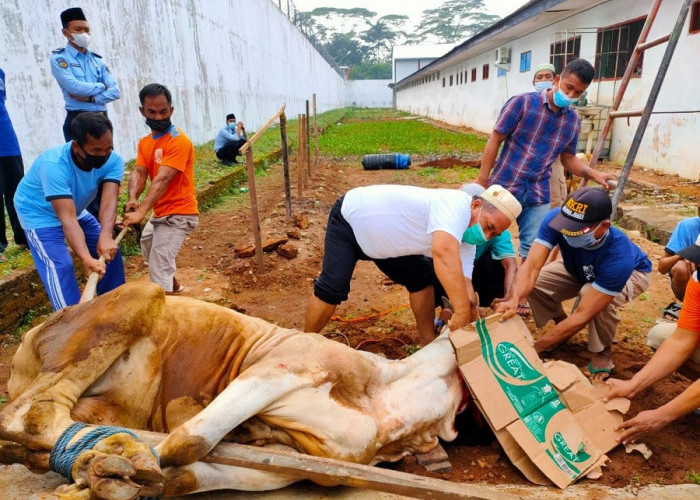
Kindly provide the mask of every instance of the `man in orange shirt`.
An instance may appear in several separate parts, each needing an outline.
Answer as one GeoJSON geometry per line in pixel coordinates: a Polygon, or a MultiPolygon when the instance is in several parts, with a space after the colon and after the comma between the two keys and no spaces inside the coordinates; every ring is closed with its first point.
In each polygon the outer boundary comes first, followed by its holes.
{"type": "MultiPolygon", "coordinates": [[[[608,379],[607,383],[610,387],[610,392],[605,400],[618,396],[633,397],[657,381],[671,374],[685,363],[697,366],[695,360],[700,354],[700,271],[696,270],[689,280],[685,292],[685,297],[675,331],[670,337],[663,342],[647,365],[629,380],[608,379]]],[[[617,429],[623,431],[617,438],[624,443],[634,442],[642,435],[656,430],[700,407],[700,379],[696,379],[691,385],[675,398],[658,408],[641,412],[633,418],[622,423],[617,429]]],[[[678,253],[684,258],[700,267],[700,236],[695,244],[683,249],[678,253]]]]}
{"type": "Polygon", "coordinates": [[[194,149],[191,141],[181,130],[173,125],[170,120],[173,110],[170,91],[163,85],[152,83],[141,89],[139,96],[141,105],[140,110],[152,132],[139,141],[136,163],[129,180],[128,189],[128,199],[123,224],[128,225],[139,224],[152,208],[154,212],[144,228],[140,242],[143,255],[149,266],[151,281],[162,286],[167,293],[177,293],[184,290],[175,277],[177,254],[185,238],[198,224],[198,209],[194,186],[194,149]],[[144,191],[147,177],[151,181],[145,196],[139,204],[138,198],[144,191]]]}

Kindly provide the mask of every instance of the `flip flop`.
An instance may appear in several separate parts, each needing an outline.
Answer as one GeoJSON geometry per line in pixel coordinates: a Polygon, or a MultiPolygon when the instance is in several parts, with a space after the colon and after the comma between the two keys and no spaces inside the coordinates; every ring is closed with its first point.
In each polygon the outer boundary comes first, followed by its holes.
{"type": "Polygon", "coordinates": [[[604,373],[608,376],[601,379],[599,380],[604,381],[608,379],[611,375],[615,368],[615,366],[614,365],[609,368],[594,368],[591,362],[589,362],[587,367],[589,372],[589,376],[591,376],[598,373],[604,373]]]}
{"type": "Polygon", "coordinates": [[[529,304],[525,303],[527,304],[518,304],[517,309],[517,314],[522,317],[526,318],[530,316],[531,310],[529,304]]]}

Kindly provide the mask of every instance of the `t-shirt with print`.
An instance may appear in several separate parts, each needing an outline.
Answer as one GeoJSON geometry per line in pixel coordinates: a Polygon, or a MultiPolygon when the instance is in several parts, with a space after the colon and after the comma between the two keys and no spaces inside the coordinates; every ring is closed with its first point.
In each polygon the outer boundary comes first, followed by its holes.
{"type": "Polygon", "coordinates": [[[72,141],[50,149],[36,159],[19,184],[15,194],[14,203],[22,229],[29,230],[61,226],[61,222],[53,208],[51,201],[57,199],[72,199],[75,205],[78,220],[90,214],[85,209],[95,197],[100,184],[104,182],[120,183],[124,173],[124,164],[122,158],[116,153],[112,152],[106,163],[100,169],[93,169],[88,172],[79,169],[74,162],[70,152],[72,141]]]}
{"type": "Polygon", "coordinates": [[[700,289],[699,274],[696,269],[688,283],[685,292],[683,304],[676,327],[698,333],[698,343],[700,343],[700,289]]]}
{"type": "Polygon", "coordinates": [[[652,270],[651,262],[638,246],[631,242],[628,237],[615,227],[610,227],[601,245],[593,249],[581,248],[575,248],[569,245],[561,233],[551,228],[549,224],[556,215],[560,212],[560,208],[554,208],[547,215],[541,224],[535,242],[542,244],[549,248],[559,245],[565,269],[581,284],[592,282],[593,288],[603,293],[614,296],[623,290],[633,271],[648,272],[652,270]]]}
{"type": "Polygon", "coordinates": [[[680,221],[673,231],[665,249],[670,255],[674,255],[683,249],[695,243],[700,232],[700,217],[696,217],[688,218],[680,221]]]}
{"type": "Polygon", "coordinates": [[[453,236],[460,244],[460,255],[464,275],[471,279],[475,250],[475,246],[461,242],[463,233],[467,229],[471,213],[471,197],[462,191],[454,189],[430,189],[411,186],[393,185],[376,185],[351,189],[344,197],[340,212],[352,228],[360,248],[369,258],[380,259],[412,255],[424,255],[432,258],[432,232],[443,231],[453,236]]]}
{"type": "Polygon", "coordinates": [[[151,181],[155,178],[161,165],[176,169],[179,173],[175,175],[168,185],[165,192],[153,207],[154,217],[163,217],[169,215],[195,215],[199,213],[195,195],[194,178],[194,149],[191,141],[181,130],[173,125],[165,132],[158,134],[150,134],[144,137],[139,141],[137,154],[136,165],[146,168],[151,181]]]}

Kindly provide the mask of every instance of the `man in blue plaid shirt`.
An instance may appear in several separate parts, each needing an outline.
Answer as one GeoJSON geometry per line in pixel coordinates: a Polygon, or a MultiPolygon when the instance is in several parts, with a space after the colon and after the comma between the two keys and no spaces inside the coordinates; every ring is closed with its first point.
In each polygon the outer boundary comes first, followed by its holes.
{"type": "Polygon", "coordinates": [[[521,258],[525,259],[542,220],[549,210],[549,183],[552,162],[559,157],[565,168],[574,174],[594,181],[608,189],[607,181],[614,176],[590,168],[575,156],[578,137],[580,119],[570,105],[577,101],[590,84],[594,76],[594,69],[588,61],[578,59],[569,63],[554,80],[552,88],[541,91],[521,94],[510,98],[503,107],[485,148],[477,182],[484,186],[500,184],[513,194],[522,206],[522,213],[517,219],[520,240],[519,251],[521,258]],[[504,146],[497,160],[498,149],[502,142],[504,146]]]}

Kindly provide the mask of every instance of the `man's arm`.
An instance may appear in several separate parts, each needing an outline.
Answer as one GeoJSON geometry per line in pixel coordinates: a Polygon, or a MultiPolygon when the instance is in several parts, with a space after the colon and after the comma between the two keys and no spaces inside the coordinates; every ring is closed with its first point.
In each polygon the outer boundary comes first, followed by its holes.
{"type": "MultiPolygon", "coordinates": [[[[162,196],[165,192],[169,184],[176,175],[180,173],[177,169],[163,165],[161,165],[156,175],[151,182],[145,197],[140,204],[137,204],[134,211],[129,211],[133,202],[137,199],[139,194],[144,190],[142,186],[139,192],[138,188],[141,184],[136,183],[140,181],[135,181],[134,197],[132,199],[131,178],[129,184],[129,202],[127,205],[127,212],[124,216],[123,222],[127,225],[133,225],[141,222],[148,212],[162,196]]],[[[136,167],[132,173],[133,177],[136,167]]]]}
{"type": "Polygon", "coordinates": [[[564,320],[559,323],[536,341],[534,346],[537,352],[539,353],[548,348],[556,345],[566,340],[583,328],[591,319],[609,305],[613,301],[614,296],[603,293],[594,288],[591,288],[581,299],[575,311],[564,320]]]}
{"type": "Polygon", "coordinates": [[[106,89],[95,97],[95,102],[98,104],[106,104],[116,100],[121,97],[120,89],[116,80],[109,70],[106,65],[102,62],[102,80],[106,89]]]}
{"type": "Polygon", "coordinates": [[[516,314],[520,300],[526,298],[535,286],[540,271],[544,265],[550,252],[550,248],[538,242],[534,242],[524,262],[516,274],[513,284],[510,298],[503,302],[498,303],[496,307],[496,312],[503,313],[503,320],[504,320],[516,314]]]}
{"type": "Polygon", "coordinates": [[[671,269],[678,261],[682,260],[681,256],[677,254],[672,255],[668,253],[668,251],[664,250],[664,254],[659,260],[657,270],[662,274],[668,274],[671,269]]]}
{"type": "Polygon", "coordinates": [[[54,77],[57,81],[60,87],[65,90],[70,94],[82,97],[89,97],[97,95],[105,90],[105,85],[100,82],[86,82],[78,80],[73,74],[66,60],[63,58],[66,67],[62,68],[57,60],[62,58],[51,58],[51,70],[54,77]]]}
{"type": "Polygon", "coordinates": [[[136,209],[139,205],[138,200],[139,196],[143,193],[149,173],[145,167],[137,165],[133,169],[130,175],[128,186],[128,200],[125,207],[125,212],[130,212],[136,209]]]}
{"type": "Polygon", "coordinates": [[[432,235],[432,253],[435,272],[454,308],[454,314],[447,325],[452,330],[456,330],[468,324],[471,320],[471,306],[467,289],[466,280],[463,274],[459,250],[460,243],[449,233],[442,231],[434,231],[432,235]]]}
{"type": "Polygon", "coordinates": [[[611,189],[607,182],[607,181],[615,178],[611,173],[604,173],[590,167],[586,164],[574,154],[566,152],[562,152],[560,155],[560,160],[565,169],[573,174],[583,178],[593,180],[605,189],[611,189]]]}
{"type": "Polygon", "coordinates": [[[488,140],[483,152],[480,170],[479,174],[475,182],[487,188],[490,173],[495,163],[499,148],[501,144],[507,136],[494,130],[491,134],[488,140]]]}
{"type": "Polygon", "coordinates": [[[116,182],[108,182],[102,183],[102,194],[100,203],[99,220],[101,227],[101,231],[98,240],[97,248],[98,254],[105,257],[105,261],[110,262],[116,255],[117,249],[117,245],[113,238],[113,232],[116,219],[116,214],[119,186],[116,182]]]}
{"type": "Polygon", "coordinates": [[[105,265],[92,257],[86,243],[84,234],[78,222],[76,212],[75,205],[72,199],[64,198],[51,200],[51,204],[61,223],[67,243],[74,252],[80,259],[83,265],[86,275],[96,271],[103,275],[105,271],[105,265]]]}
{"type": "Polygon", "coordinates": [[[497,303],[509,300],[511,298],[513,289],[514,282],[517,272],[517,263],[515,257],[507,257],[500,260],[501,264],[504,269],[504,298],[495,298],[491,306],[494,307],[497,303]]]}

